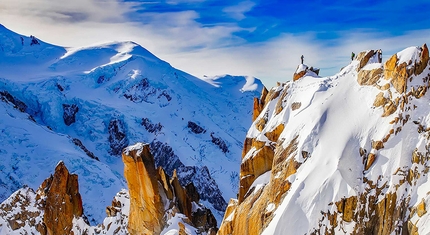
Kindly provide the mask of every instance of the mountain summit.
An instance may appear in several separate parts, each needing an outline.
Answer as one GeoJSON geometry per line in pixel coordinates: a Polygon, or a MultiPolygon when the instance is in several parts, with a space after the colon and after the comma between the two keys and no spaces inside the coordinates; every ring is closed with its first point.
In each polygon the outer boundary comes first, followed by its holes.
{"type": "Polygon", "coordinates": [[[192,182],[196,187],[203,204],[212,209],[217,220],[221,222],[227,199],[236,195],[238,182],[238,168],[243,140],[251,121],[253,96],[259,96],[262,85],[258,79],[246,77],[224,76],[205,81],[174,68],[134,42],[118,42],[82,48],[65,48],[46,43],[34,36],[19,35],[1,26],[0,34],[0,140],[2,144],[0,148],[0,202],[25,185],[35,189],[48,177],[59,161],[63,161],[70,171],[78,175],[84,211],[91,224],[102,223],[105,208],[122,188],[127,188],[121,156],[122,149],[137,142],[149,143],[157,166],[162,166],[171,178],[176,170],[180,183],[184,186],[192,182]],[[219,162],[229,163],[220,166],[219,162]]]}
{"type": "Polygon", "coordinates": [[[269,235],[304,234],[429,234],[430,186],[428,179],[430,152],[430,72],[428,47],[424,44],[420,47],[410,47],[394,55],[383,64],[380,59],[381,50],[371,50],[362,52],[336,75],[328,77],[318,77],[313,73],[303,73],[293,81],[282,84],[262,94],[261,98],[254,101],[254,121],[247,134],[243,150],[240,177],[239,198],[231,200],[218,234],[265,234],[269,235]]]}

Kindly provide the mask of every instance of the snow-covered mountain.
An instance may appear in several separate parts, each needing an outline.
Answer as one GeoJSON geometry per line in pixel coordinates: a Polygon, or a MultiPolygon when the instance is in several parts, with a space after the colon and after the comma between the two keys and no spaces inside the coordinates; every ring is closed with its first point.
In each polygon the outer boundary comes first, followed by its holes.
{"type": "Polygon", "coordinates": [[[430,184],[429,180],[430,158],[430,80],[429,52],[425,44],[421,47],[410,47],[394,55],[383,64],[380,51],[365,51],[337,74],[327,77],[319,77],[307,66],[299,66],[293,81],[287,82],[262,93],[261,98],[254,101],[254,121],[247,134],[241,164],[239,198],[231,200],[218,234],[263,234],[267,235],[302,234],[430,234],[430,184]]]}
{"type": "Polygon", "coordinates": [[[251,122],[253,96],[259,96],[262,85],[258,79],[247,77],[223,76],[202,80],[176,69],[133,42],[114,43],[82,48],[65,48],[48,44],[36,38],[17,34],[0,25],[0,202],[25,185],[35,189],[48,177],[60,160],[66,164],[70,171],[79,175],[79,182],[85,214],[92,224],[101,223],[105,215],[105,209],[120,190],[127,187],[123,174],[123,164],[120,156],[123,148],[137,142],[150,142],[157,166],[162,166],[171,177],[175,168],[183,186],[193,181],[204,204],[213,210],[219,222],[227,205],[225,198],[236,197],[240,157],[246,132],[251,122]]]}

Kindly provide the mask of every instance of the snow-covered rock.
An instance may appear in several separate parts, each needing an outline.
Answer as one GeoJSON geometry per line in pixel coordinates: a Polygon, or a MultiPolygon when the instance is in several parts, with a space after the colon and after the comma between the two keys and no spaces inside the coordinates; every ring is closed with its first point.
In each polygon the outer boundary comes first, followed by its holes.
{"type": "Polygon", "coordinates": [[[275,87],[255,103],[264,105],[247,134],[242,157],[239,198],[230,202],[218,234],[263,234],[267,235],[304,234],[429,234],[430,185],[429,180],[430,160],[430,70],[427,45],[412,47],[396,54],[383,64],[379,60],[379,51],[364,51],[339,73],[329,77],[318,77],[304,73],[302,78],[275,87]],[[361,73],[373,70],[381,70],[374,73],[361,73]]]}
{"type": "Polygon", "coordinates": [[[192,183],[184,187],[180,184],[176,174],[170,179],[161,167],[156,170],[154,160],[149,148],[149,144],[138,143],[124,149],[122,157],[125,167],[124,173],[129,189],[122,189],[114,198],[111,205],[106,208],[107,217],[99,225],[91,226],[84,214],[78,183],[78,175],[70,174],[63,161],[58,163],[53,174],[44,181],[36,192],[27,186],[18,190],[0,204],[0,234],[85,234],[89,235],[102,234],[175,234],[182,229],[182,234],[192,234],[213,235],[217,228],[217,222],[210,209],[206,208],[199,200],[199,195],[192,183]]]}

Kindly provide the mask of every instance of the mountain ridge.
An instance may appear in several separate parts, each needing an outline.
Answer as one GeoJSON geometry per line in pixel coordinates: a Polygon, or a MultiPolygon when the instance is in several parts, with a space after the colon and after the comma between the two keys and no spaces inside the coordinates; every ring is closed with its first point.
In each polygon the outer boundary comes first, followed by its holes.
{"type": "MultiPolygon", "coordinates": [[[[161,149],[154,148],[157,163],[169,164],[161,159],[172,156],[180,168],[178,172],[181,183],[185,185],[191,182],[206,186],[198,189],[213,188],[211,197],[200,192],[206,206],[219,208],[213,212],[220,222],[226,204],[225,199],[235,194],[237,171],[232,164],[222,167],[215,165],[219,158],[238,163],[237,154],[240,150],[250,119],[245,118],[252,112],[251,98],[259,95],[261,81],[254,79],[255,90],[239,91],[246,83],[246,77],[232,77],[236,82],[232,84],[223,83],[218,87],[172,67],[168,63],[158,59],[141,47],[129,42],[109,44],[74,50],[53,46],[37,39],[39,43],[31,45],[31,37],[25,37],[3,28],[0,32],[0,46],[11,48],[16,46],[17,50],[0,50],[0,87],[4,119],[0,123],[0,128],[4,134],[1,141],[8,144],[0,149],[3,156],[16,156],[2,163],[0,169],[7,169],[0,176],[3,183],[2,200],[24,184],[36,188],[42,179],[47,177],[46,167],[54,168],[59,160],[64,160],[70,169],[80,175],[84,206],[91,223],[99,222],[104,218],[103,211],[112,198],[125,184],[118,155],[124,147],[135,142],[144,141],[161,149]],[[203,134],[194,133],[188,123],[193,123],[206,130],[203,134]],[[33,161],[39,162],[32,171],[25,167],[33,161]],[[38,135],[60,147],[51,147],[48,142],[38,139],[38,135]],[[26,177],[36,173],[41,173],[37,178],[26,177]],[[49,148],[54,149],[58,152],[56,157],[49,148]],[[142,56],[133,55],[133,49],[142,56]],[[27,127],[33,133],[25,133],[27,127]],[[81,162],[85,162],[86,167],[81,167],[81,162]],[[230,127],[227,123],[237,123],[230,127]],[[52,159],[44,158],[48,154],[52,159]],[[20,37],[24,39],[23,46],[20,37]]],[[[172,174],[174,170],[169,168],[168,174],[172,174]]]]}
{"type": "Polygon", "coordinates": [[[218,234],[284,234],[288,232],[295,234],[428,234],[428,194],[430,187],[428,180],[430,150],[429,131],[430,127],[429,104],[430,72],[428,48],[425,43],[422,47],[410,47],[394,55],[382,64],[380,58],[381,50],[370,50],[359,53],[356,58],[336,75],[327,77],[308,76],[304,73],[293,81],[283,83],[267,92],[263,92],[261,98],[254,101],[254,121],[247,134],[242,156],[239,198],[230,202],[218,234]]]}

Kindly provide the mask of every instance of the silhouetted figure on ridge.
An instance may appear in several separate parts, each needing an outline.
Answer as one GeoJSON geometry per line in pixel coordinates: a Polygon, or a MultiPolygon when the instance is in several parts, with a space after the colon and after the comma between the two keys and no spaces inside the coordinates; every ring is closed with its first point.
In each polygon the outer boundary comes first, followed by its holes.
{"type": "Polygon", "coordinates": [[[301,56],[301,64],[303,64],[304,60],[304,56],[302,54],[301,56]]]}
{"type": "Polygon", "coordinates": [[[35,45],[39,45],[39,43],[37,39],[35,38],[37,37],[35,37],[31,35],[30,34],[31,41],[30,46],[35,45]]]}
{"type": "Polygon", "coordinates": [[[355,57],[355,55],[353,51],[351,55],[351,59],[352,61],[355,57]]]}

